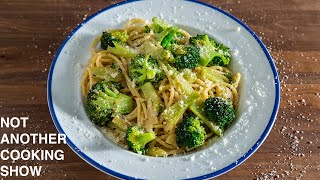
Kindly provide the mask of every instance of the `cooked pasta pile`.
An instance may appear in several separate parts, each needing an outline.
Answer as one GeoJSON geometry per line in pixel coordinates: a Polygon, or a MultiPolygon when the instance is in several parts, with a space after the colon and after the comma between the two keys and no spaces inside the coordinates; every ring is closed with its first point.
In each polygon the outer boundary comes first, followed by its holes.
{"type": "Polygon", "coordinates": [[[230,60],[229,48],[221,44],[217,43],[206,35],[201,35],[194,37],[180,28],[171,25],[159,18],[155,17],[152,23],[141,19],[132,19],[125,24],[123,29],[110,30],[95,38],[91,46],[92,55],[84,72],[81,85],[82,96],[86,101],[86,108],[89,118],[95,123],[108,129],[112,134],[117,143],[135,152],[152,156],[167,156],[181,154],[199,148],[208,143],[215,137],[221,136],[228,125],[219,125],[222,120],[210,118],[210,108],[205,108],[208,99],[224,102],[235,110],[238,105],[238,95],[237,88],[239,84],[241,75],[233,72],[226,67],[230,60]],[[132,131],[139,134],[144,133],[151,138],[143,143],[135,142],[143,137],[130,135],[132,131]],[[114,99],[108,101],[108,98],[98,101],[101,91],[114,99]],[[205,42],[211,42],[212,49],[207,48],[205,42]],[[187,131],[191,124],[197,131],[187,131]],[[181,125],[187,119],[193,122],[181,125]],[[121,96],[125,97],[118,102],[117,98],[121,96]],[[191,139],[192,141],[185,143],[185,139],[191,139]],[[106,84],[100,85],[95,85],[102,82],[106,84]],[[213,51],[209,56],[207,51],[213,51]],[[125,107],[125,103],[130,104],[125,107]]]}

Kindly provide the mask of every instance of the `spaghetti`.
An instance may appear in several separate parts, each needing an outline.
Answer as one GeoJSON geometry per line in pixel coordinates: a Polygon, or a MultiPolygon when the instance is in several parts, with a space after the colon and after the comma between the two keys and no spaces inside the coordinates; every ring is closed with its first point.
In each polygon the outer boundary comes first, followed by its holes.
{"type": "MultiPolygon", "coordinates": [[[[164,73],[164,76],[160,82],[154,85],[156,92],[156,96],[159,96],[164,106],[160,112],[156,112],[153,107],[153,102],[146,98],[142,92],[140,87],[131,77],[129,73],[129,65],[134,57],[122,56],[107,49],[102,49],[98,47],[103,36],[99,36],[94,39],[91,46],[91,57],[86,67],[82,78],[81,87],[83,97],[85,100],[92,88],[97,82],[104,81],[105,77],[121,83],[123,87],[120,92],[133,98],[135,105],[134,109],[129,113],[119,116],[114,116],[112,120],[106,125],[106,129],[116,142],[125,147],[126,147],[125,132],[127,127],[137,125],[149,132],[154,132],[156,136],[154,140],[148,143],[148,149],[155,149],[154,153],[147,153],[148,155],[161,156],[177,155],[192,150],[192,148],[182,147],[177,144],[176,133],[176,126],[191,109],[186,110],[179,118],[178,123],[170,124],[163,114],[168,109],[186,98],[186,91],[181,88],[177,82],[188,82],[194,91],[201,96],[196,100],[202,102],[211,97],[219,97],[230,101],[231,105],[237,108],[239,99],[237,90],[241,77],[239,73],[233,74],[231,70],[225,67],[216,65],[208,65],[204,66],[200,65],[193,69],[184,69],[174,70],[174,62],[166,60],[159,52],[164,50],[163,44],[159,40],[159,32],[157,32],[155,25],[141,19],[132,19],[125,24],[123,29],[107,31],[110,33],[114,32],[126,34],[128,36],[124,41],[126,46],[133,50],[137,54],[150,55],[157,60],[158,65],[164,73]],[[118,67],[120,71],[114,71],[114,66],[118,67]],[[102,68],[105,72],[100,72],[102,68]]],[[[216,132],[223,131],[214,123],[201,122],[206,132],[205,145],[221,134],[216,132]]],[[[190,45],[190,34],[182,29],[178,29],[173,39],[175,44],[186,46],[190,45]]]]}

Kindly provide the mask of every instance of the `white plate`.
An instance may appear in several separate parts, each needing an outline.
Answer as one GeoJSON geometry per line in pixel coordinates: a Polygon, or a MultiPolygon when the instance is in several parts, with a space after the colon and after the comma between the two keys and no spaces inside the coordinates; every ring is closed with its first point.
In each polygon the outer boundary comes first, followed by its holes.
{"type": "Polygon", "coordinates": [[[200,179],[218,176],[232,169],[244,161],[255,152],[265,139],[273,126],[279,105],[280,94],[278,77],[274,63],[266,48],[256,35],[242,22],[231,15],[213,6],[199,2],[174,0],[154,1],[129,1],[108,7],[90,17],[75,29],[67,38],[58,51],[51,66],[48,79],[48,103],[53,120],[59,132],[67,135],[68,145],[81,157],[90,164],[104,172],[120,178],[163,179],[180,179],[191,178],[200,179]],[[243,76],[240,88],[240,104],[235,122],[216,143],[200,151],[184,156],[164,158],[148,157],[133,153],[119,147],[106,138],[90,121],[87,117],[81,99],[80,82],[84,69],[90,56],[90,45],[94,38],[106,29],[121,28],[127,20],[137,17],[150,20],[155,16],[161,17],[172,23],[180,26],[193,34],[200,33],[206,33],[230,47],[233,55],[231,66],[234,72],[240,72],[243,76]]]}

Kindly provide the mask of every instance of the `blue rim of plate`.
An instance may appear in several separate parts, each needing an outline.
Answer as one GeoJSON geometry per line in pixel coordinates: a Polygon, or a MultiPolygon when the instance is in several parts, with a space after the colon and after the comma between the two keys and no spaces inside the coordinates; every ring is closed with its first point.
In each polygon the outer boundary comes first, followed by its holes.
{"type": "MultiPolygon", "coordinates": [[[[232,15],[212,5],[202,2],[194,0],[185,0],[187,1],[203,5],[221,13],[229,17],[238,23],[248,31],[256,40],[264,52],[268,60],[274,75],[275,87],[276,89],[275,102],[272,114],[266,128],[261,136],[250,150],[237,160],[236,161],[221,169],[208,174],[196,177],[190,179],[194,180],[211,178],[216,177],[225,173],[231,170],[236,167],[242,163],[247,159],[259,148],[266,138],[271,130],[276,118],[280,102],[280,83],[278,78],[278,74],[273,60],[266,47],[255,33],[247,26],[241,21],[232,15]]],[[[58,58],[61,52],[65,45],[73,35],[75,33],[86,23],[96,16],[103,12],[118,6],[142,0],[129,0],[125,1],[112,5],[101,10],[92,15],[86,19],[83,23],[79,25],[69,34],[60,47],[57,52],[51,65],[48,77],[47,86],[47,97],[49,109],[51,115],[55,125],[59,133],[65,134],[56,116],[53,105],[52,96],[52,77],[55,65],[58,58]]],[[[121,174],[106,167],[98,163],[79,150],[71,140],[67,136],[66,140],[68,145],[74,152],[88,163],[100,170],[113,176],[123,179],[137,179],[137,178],[121,174]]]]}

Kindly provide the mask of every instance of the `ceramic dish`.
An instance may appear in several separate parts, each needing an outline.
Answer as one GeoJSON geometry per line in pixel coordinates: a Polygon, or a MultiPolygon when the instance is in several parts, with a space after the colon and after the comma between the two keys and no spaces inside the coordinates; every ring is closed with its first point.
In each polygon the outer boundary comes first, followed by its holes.
{"type": "Polygon", "coordinates": [[[266,138],[274,123],[279,105],[280,93],[279,81],[274,63],[266,48],[257,36],[242,22],[231,15],[213,6],[197,1],[186,1],[174,0],[154,1],[128,1],[108,7],[91,16],[75,29],[62,44],[55,57],[51,66],[48,79],[48,104],[54,122],[59,132],[67,134],[67,143],[76,153],[91,165],[104,172],[120,178],[127,179],[133,178],[144,179],[201,179],[214,177],[229,171],[243,162],[256,151],[266,138]],[[167,20],[171,23],[178,25],[194,35],[198,33],[205,33],[230,47],[233,57],[230,68],[235,72],[240,72],[243,77],[239,88],[240,99],[235,122],[225,133],[223,137],[219,138],[215,143],[201,150],[188,155],[164,158],[142,156],[131,152],[119,147],[106,138],[92,122],[87,117],[81,97],[80,84],[82,74],[90,56],[90,46],[93,39],[104,30],[120,28],[128,20],[136,17],[151,20],[155,15],[167,20]]]}

